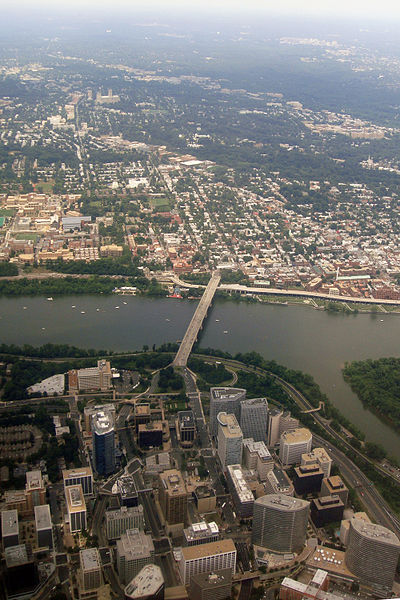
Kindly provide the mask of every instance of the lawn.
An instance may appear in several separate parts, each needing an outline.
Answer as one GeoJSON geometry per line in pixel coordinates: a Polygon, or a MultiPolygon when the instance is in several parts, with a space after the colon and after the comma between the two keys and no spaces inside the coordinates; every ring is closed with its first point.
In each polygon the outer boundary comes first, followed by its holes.
{"type": "Polygon", "coordinates": [[[31,240],[35,242],[36,242],[39,237],[39,235],[34,233],[20,233],[15,236],[17,240],[31,240]]]}

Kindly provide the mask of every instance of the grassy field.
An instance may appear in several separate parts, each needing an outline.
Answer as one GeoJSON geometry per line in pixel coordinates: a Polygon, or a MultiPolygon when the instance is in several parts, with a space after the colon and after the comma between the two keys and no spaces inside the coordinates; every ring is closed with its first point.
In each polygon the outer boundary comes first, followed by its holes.
{"type": "Polygon", "coordinates": [[[36,184],[35,185],[35,191],[39,193],[51,194],[53,190],[54,181],[52,180],[48,180],[50,181],[41,181],[36,184]]]}
{"type": "Polygon", "coordinates": [[[153,209],[154,210],[162,212],[167,212],[170,210],[171,206],[170,202],[167,198],[163,197],[159,197],[157,198],[151,198],[150,200],[150,204],[153,209]]]}
{"type": "Polygon", "coordinates": [[[15,236],[17,240],[31,240],[35,242],[36,242],[39,237],[39,235],[34,233],[19,233],[15,236]]]}
{"type": "Polygon", "coordinates": [[[16,211],[17,210],[9,209],[0,209],[0,216],[3,217],[10,217],[15,215],[16,211]]]}

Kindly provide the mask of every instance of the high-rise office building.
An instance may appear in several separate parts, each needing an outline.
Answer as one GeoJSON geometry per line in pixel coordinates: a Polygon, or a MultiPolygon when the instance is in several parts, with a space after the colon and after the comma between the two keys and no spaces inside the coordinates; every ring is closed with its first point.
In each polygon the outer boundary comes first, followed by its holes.
{"type": "Polygon", "coordinates": [[[274,462],[271,454],[263,441],[254,442],[252,438],[243,439],[243,462],[247,469],[256,470],[261,481],[266,481],[268,472],[274,468],[274,462]]]}
{"type": "MultiPolygon", "coordinates": [[[[80,579],[81,597],[89,597],[85,592],[95,592],[102,586],[102,580],[101,563],[98,548],[80,549],[80,579]]],[[[95,597],[97,597],[96,593],[95,597]]]]}
{"type": "Polygon", "coordinates": [[[187,519],[187,508],[188,496],[185,484],[181,472],[175,469],[171,469],[163,472],[159,476],[159,500],[162,511],[166,521],[170,525],[184,524],[187,519]]]}
{"type": "Polygon", "coordinates": [[[187,528],[183,530],[184,536],[184,545],[189,546],[198,545],[215,541],[219,540],[219,530],[218,525],[214,522],[209,522],[203,521],[198,523],[194,523],[187,528]]]}
{"type": "Polygon", "coordinates": [[[299,552],[303,547],[305,542],[307,525],[310,506],[309,502],[281,494],[274,494],[260,497],[254,502],[252,543],[279,553],[299,552]]]}
{"type": "Polygon", "coordinates": [[[121,539],[117,541],[116,549],[117,561],[117,567],[121,583],[126,585],[132,578],[136,576],[143,567],[153,562],[154,552],[154,545],[151,536],[137,529],[132,529],[121,535],[121,539]]]}
{"type": "Polygon", "coordinates": [[[232,573],[231,569],[223,569],[209,573],[199,573],[192,576],[190,587],[190,600],[225,600],[231,598],[232,582],[232,573]]]}
{"type": "Polygon", "coordinates": [[[299,426],[299,420],[291,416],[291,415],[290,411],[286,411],[281,415],[279,423],[279,437],[281,436],[283,432],[288,431],[293,431],[293,430],[298,428],[299,426]]]}
{"type": "Polygon", "coordinates": [[[289,478],[286,472],[275,464],[274,468],[267,473],[267,477],[264,483],[265,494],[282,494],[290,496],[293,496],[294,492],[294,487],[292,482],[289,478]]]}
{"type": "Polygon", "coordinates": [[[301,460],[301,464],[304,465],[317,462],[324,473],[324,478],[330,477],[331,468],[332,464],[332,460],[330,456],[326,450],[322,447],[316,447],[310,452],[302,455],[301,460]]]}
{"type": "Polygon", "coordinates": [[[254,497],[245,479],[241,465],[229,465],[227,468],[227,474],[226,474],[228,485],[237,513],[240,518],[247,518],[251,517],[253,513],[254,497]]]}
{"type": "Polygon", "coordinates": [[[217,415],[218,427],[218,438],[217,451],[224,471],[228,465],[237,464],[241,464],[242,455],[243,435],[235,415],[222,412],[217,415]]]}
{"type": "Polygon", "coordinates": [[[301,496],[312,493],[319,493],[321,489],[321,485],[323,480],[324,474],[318,463],[311,463],[306,465],[301,465],[295,468],[292,479],[297,495],[301,496]]]}
{"type": "Polygon", "coordinates": [[[400,542],[396,535],[388,529],[380,525],[368,523],[363,520],[353,517],[350,521],[347,550],[345,556],[345,562],[348,569],[362,581],[362,583],[371,586],[376,586],[388,590],[392,589],[394,579],[400,551],[400,542]]]}
{"type": "Polygon", "coordinates": [[[214,542],[182,548],[180,561],[178,566],[181,578],[184,585],[189,585],[193,576],[199,573],[209,573],[223,569],[230,569],[233,575],[235,572],[237,551],[232,539],[225,539],[214,542]]]}
{"type": "Polygon", "coordinates": [[[196,424],[194,414],[192,410],[188,410],[186,411],[180,411],[177,413],[176,428],[178,440],[182,447],[192,447],[196,436],[196,424]]]}
{"type": "Polygon", "coordinates": [[[50,509],[49,504],[34,506],[35,524],[37,539],[37,544],[38,548],[47,548],[52,549],[54,545],[53,538],[53,527],[50,509]]]}
{"type": "Polygon", "coordinates": [[[6,510],[1,511],[1,524],[2,536],[3,548],[5,549],[12,546],[17,546],[19,543],[19,526],[18,513],[16,509],[6,510]]]}
{"type": "Polygon", "coordinates": [[[71,533],[75,533],[87,528],[87,514],[86,505],[81,484],[73,486],[69,486],[64,489],[66,500],[67,514],[71,533]]]}
{"type": "Polygon", "coordinates": [[[130,507],[124,506],[120,508],[106,511],[105,515],[106,531],[108,540],[115,540],[121,537],[121,535],[130,529],[137,529],[144,530],[144,511],[142,505],[130,507]]]}
{"type": "Polygon", "coordinates": [[[92,416],[92,421],[93,461],[94,469],[98,475],[111,475],[115,470],[115,438],[114,421],[111,412],[104,408],[103,410],[96,413],[92,416]]]}
{"type": "Polygon", "coordinates": [[[344,505],[346,506],[349,492],[348,489],[339,476],[331,476],[323,479],[321,487],[321,496],[336,495],[340,497],[344,505]]]}
{"type": "Polygon", "coordinates": [[[27,500],[28,509],[33,512],[34,507],[45,504],[46,490],[43,481],[42,474],[40,470],[36,470],[32,471],[28,471],[26,474],[26,481],[25,492],[27,500]]]}
{"type": "Polygon", "coordinates": [[[277,445],[280,439],[280,420],[283,413],[282,409],[271,408],[268,413],[267,436],[267,443],[268,447],[273,448],[277,445]]]}
{"type": "Polygon", "coordinates": [[[282,433],[280,440],[279,458],[284,466],[300,463],[302,455],[310,452],[312,444],[312,434],[307,428],[300,428],[290,431],[286,431],[282,433]]]}
{"type": "Polygon", "coordinates": [[[268,414],[268,403],[266,398],[256,398],[254,399],[246,399],[240,403],[240,425],[244,438],[252,438],[256,442],[261,441],[266,442],[267,438],[268,414]]]}
{"type": "Polygon", "coordinates": [[[85,431],[91,434],[92,430],[91,424],[92,418],[96,413],[103,411],[106,406],[108,412],[112,415],[114,422],[116,417],[116,410],[115,405],[111,404],[106,405],[88,405],[84,407],[84,415],[85,431]]]}
{"type": "Polygon", "coordinates": [[[148,564],[140,570],[140,571],[130,582],[125,588],[124,592],[125,596],[125,600],[164,600],[164,594],[165,582],[160,568],[154,564],[148,564]]]}
{"type": "Polygon", "coordinates": [[[235,414],[238,424],[240,420],[240,404],[246,397],[246,390],[238,388],[210,388],[210,432],[213,437],[216,437],[218,433],[218,426],[217,417],[220,412],[224,412],[228,414],[235,414]]]}
{"type": "Polygon", "coordinates": [[[327,524],[341,521],[343,516],[344,509],[344,505],[339,496],[335,495],[325,496],[318,498],[312,500],[310,512],[313,523],[317,528],[323,527],[327,524]]]}
{"type": "Polygon", "coordinates": [[[68,469],[63,470],[63,476],[64,488],[72,485],[82,485],[83,494],[86,496],[91,496],[93,493],[93,473],[91,467],[82,467],[78,468],[68,469]]]}

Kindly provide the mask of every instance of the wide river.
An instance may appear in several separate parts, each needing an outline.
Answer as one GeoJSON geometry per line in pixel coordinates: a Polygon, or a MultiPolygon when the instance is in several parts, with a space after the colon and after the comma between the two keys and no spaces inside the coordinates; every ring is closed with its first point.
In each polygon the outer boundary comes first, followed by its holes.
{"type": "MultiPolygon", "coordinates": [[[[373,441],[381,443],[389,452],[400,459],[400,433],[390,428],[364,407],[343,380],[341,370],[346,361],[389,356],[399,356],[400,316],[388,314],[347,316],[332,314],[302,306],[280,306],[239,303],[221,300],[215,302],[207,320],[200,340],[202,347],[218,348],[234,353],[255,350],[268,359],[274,359],[281,364],[310,373],[336,406],[373,441]]],[[[0,299],[0,340],[5,343],[40,345],[47,342],[72,344],[84,348],[97,348],[119,350],[141,349],[144,344],[150,346],[181,339],[195,309],[196,301],[109,296],[56,297],[53,302],[41,297],[35,298],[0,299]]]]}

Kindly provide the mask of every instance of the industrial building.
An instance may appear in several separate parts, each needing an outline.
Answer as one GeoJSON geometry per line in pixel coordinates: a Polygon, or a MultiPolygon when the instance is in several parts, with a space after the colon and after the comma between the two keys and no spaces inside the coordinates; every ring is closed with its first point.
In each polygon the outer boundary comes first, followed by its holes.
{"type": "Polygon", "coordinates": [[[92,433],[93,457],[93,463],[95,471],[98,475],[105,476],[112,474],[115,470],[115,437],[114,420],[111,412],[106,408],[94,414],[91,421],[92,433]]]}
{"type": "Polygon", "coordinates": [[[53,527],[50,509],[50,505],[46,504],[44,505],[35,506],[34,510],[35,520],[35,524],[37,539],[37,545],[40,549],[44,548],[53,549],[54,544],[53,537],[53,527]]]}
{"type": "Polygon", "coordinates": [[[293,482],[297,495],[316,494],[320,492],[324,474],[318,463],[309,463],[309,464],[296,467],[293,474],[293,482]]]}
{"type": "Polygon", "coordinates": [[[180,561],[178,566],[183,585],[189,585],[191,581],[192,576],[201,573],[209,573],[223,569],[231,569],[232,575],[235,573],[237,552],[232,539],[225,539],[205,544],[182,548],[180,561]]]}
{"type": "Polygon", "coordinates": [[[232,570],[228,568],[229,569],[223,569],[209,573],[199,573],[191,577],[190,590],[190,600],[223,600],[231,598],[232,580],[232,570]]]}
{"type": "Polygon", "coordinates": [[[238,388],[220,388],[216,387],[210,389],[210,432],[213,437],[217,437],[218,433],[218,426],[217,417],[220,412],[224,412],[228,414],[235,414],[238,424],[240,420],[240,402],[246,399],[246,390],[238,388]]]}
{"type": "Polygon", "coordinates": [[[159,476],[160,485],[159,486],[159,498],[160,506],[166,521],[169,525],[184,524],[187,518],[187,508],[188,496],[185,484],[181,472],[175,469],[171,469],[163,472],[159,476]]]}
{"type": "Polygon", "coordinates": [[[80,485],[70,486],[66,487],[64,491],[65,493],[67,513],[67,517],[70,527],[71,534],[87,528],[87,514],[86,505],[83,493],[82,486],[80,485]]]}
{"type": "Polygon", "coordinates": [[[164,600],[164,596],[165,582],[160,568],[154,564],[148,564],[140,570],[140,571],[130,582],[125,588],[124,592],[125,596],[125,600],[164,600]]]}
{"type": "Polygon", "coordinates": [[[257,398],[253,399],[247,399],[240,402],[240,425],[244,438],[251,438],[256,442],[262,441],[266,443],[267,437],[268,413],[268,403],[266,398],[257,398]]]}
{"type": "Polygon", "coordinates": [[[312,444],[312,434],[307,428],[298,428],[291,431],[283,432],[280,438],[280,443],[279,456],[281,461],[284,466],[288,466],[294,464],[300,464],[302,455],[310,452],[312,444]]]}
{"type": "Polygon", "coordinates": [[[72,485],[82,485],[82,488],[84,496],[93,496],[93,473],[91,467],[79,467],[81,468],[67,469],[63,470],[63,476],[64,488],[72,485]]]}
{"type": "Polygon", "coordinates": [[[353,517],[350,521],[347,550],[345,556],[346,565],[349,570],[360,579],[363,584],[391,591],[396,571],[400,550],[400,542],[396,535],[391,531],[383,526],[371,523],[367,523],[363,520],[353,517]]]}
{"type": "Polygon", "coordinates": [[[217,416],[218,426],[218,436],[217,451],[224,471],[228,465],[235,464],[241,464],[242,454],[243,435],[235,415],[224,412],[220,412],[217,416]]]}
{"type": "Polygon", "coordinates": [[[238,517],[243,518],[247,518],[252,517],[253,513],[254,497],[245,479],[242,469],[240,465],[229,465],[227,468],[227,472],[226,476],[229,490],[230,490],[237,513],[238,517]]]}
{"type": "Polygon", "coordinates": [[[261,496],[254,502],[252,544],[280,553],[299,552],[303,547],[305,542],[307,525],[310,506],[309,502],[281,494],[261,496]]]}
{"type": "Polygon", "coordinates": [[[219,530],[218,525],[214,522],[209,522],[203,521],[201,522],[192,524],[187,528],[183,530],[184,538],[184,545],[187,546],[199,545],[202,544],[217,541],[219,538],[219,530]]]}
{"type": "Polygon", "coordinates": [[[311,519],[316,527],[323,527],[329,523],[332,523],[341,521],[343,517],[344,505],[339,496],[334,495],[330,495],[311,500],[311,519]]]}
{"type": "Polygon", "coordinates": [[[121,539],[117,541],[116,550],[118,572],[121,583],[125,585],[135,577],[144,566],[153,562],[154,552],[154,545],[151,536],[137,529],[132,529],[121,535],[121,539]]]}
{"type": "Polygon", "coordinates": [[[121,508],[112,510],[107,510],[105,514],[106,534],[108,540],[115,540],[120,538],[123,533],[130,529],[137,529],[144,530],[145,526],[143,505],[141,505],[131,507],[123,506],[121,508]]]}

